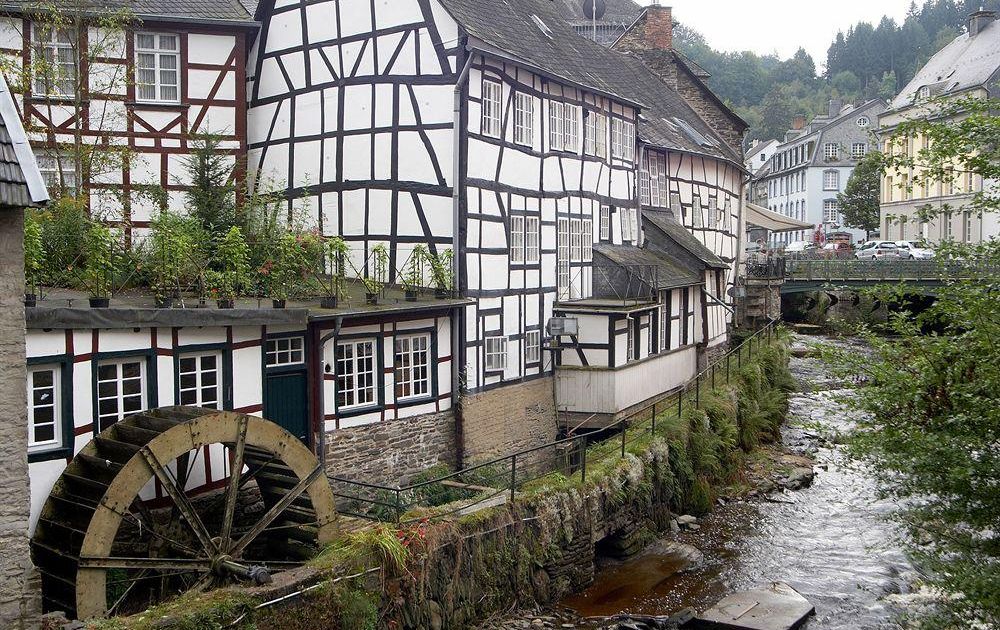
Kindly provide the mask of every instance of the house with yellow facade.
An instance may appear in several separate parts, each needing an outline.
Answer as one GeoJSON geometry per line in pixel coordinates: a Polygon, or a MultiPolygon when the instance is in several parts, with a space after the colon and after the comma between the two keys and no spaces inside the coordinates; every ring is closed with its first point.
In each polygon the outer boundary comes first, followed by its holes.
{"type": "MultiPolygon", "coordinates": [[[[933,56],[890,104],[889,109],[879,116],[879,133],[884,153],[918,158],[928,139],[921,136],[895,137],[894,132],[901,123],[913,119],[940,116],[941,103],[964,98],[994,98],[1000,95],[1000,24],[995,11],[977,11],[970,16],[966,31],[933,56]]],[[[937,181],[923,176],[918,159],[912,167],[905,170],[889,168],[884,174],[881,188],[880,223],[883,239],[900,240],[923,239],[932,243],[948,240],[978,243],[1000,235],[1000,218],[995,213],[979,214],[970,205],[976,193],[997,186],[998,182],[987,180],[972,172],[964,172],[957,163],[953,176],[937,181]],[[921,220],[918,210],[927,206],[937,211],[931,220],[921,220]]]]}

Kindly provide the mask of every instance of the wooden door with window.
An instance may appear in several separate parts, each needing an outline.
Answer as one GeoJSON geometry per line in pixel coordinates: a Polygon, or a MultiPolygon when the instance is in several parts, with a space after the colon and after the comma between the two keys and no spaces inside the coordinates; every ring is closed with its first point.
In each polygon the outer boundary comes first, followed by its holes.
{"type": "Polygon", "coordinates": [[[263,417],[278,424],[304,442],[309,444],[308,379],[307,373],[305,339],[304,335],[269,338],[265,344],[265,363],[263,407],[263,417]]]}

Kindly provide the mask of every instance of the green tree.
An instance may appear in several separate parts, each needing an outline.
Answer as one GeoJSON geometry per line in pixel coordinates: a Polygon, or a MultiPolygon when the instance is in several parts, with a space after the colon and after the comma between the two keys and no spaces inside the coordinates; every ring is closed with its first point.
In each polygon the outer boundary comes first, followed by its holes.
{"type": "Polygon", "coordinates": [[[884,171],[881,153],[874,151],[867,154],[856,166],[846,185],[844,192],[838,194],[838,203],[844,218],[845,225],[868,232],[876,230],[879,226],[880,192],[881,179],[884,171]]]}
{"type": "MultiPolygon", "coordinates": [[[[868,383],[851,402],[863,413],[851,442],[851,453],[868,462],[885,495],[898,500],[903,507],[898,516],[909,535],[907,543],[913,556],[924,566],[928,581],[945,595],[923,626],[938,629],[1000,626],[1000,398],[1000,273],[1000,241],[993,240],[972,248],[945,244],[938,253],[943,266],[958,258],[979,272],[967,277],[947,267],[941,270],[950,279],[938,291],[936,302],[916,318],[898,314],[889,319],[887,336],[863,331],[872,348],[872,353],[843,352],[831,357],[844,373],[863,377],[868,383]]],[[[895,152],[884,157],[890,169],[915,169],[918,182],[932,183],[972,175],[989,180],[1000,177],[1000,117],[995,116],[1000,100],[972,99],[931,103],[927,118],[905,122],[896,129],[892,141],[919,135],[930,140],[914,157],[895,152]]],[[[987,187],[973,196],[970,207],[981,213],[1000,211],[1000,193],[987,187]]],[[[950,210],[947,205],[919,209],[924,220],[950,210]]],[[[902,287],[878,291],[881,300],[901,300],[902,287]]]]}
{"type": "Polygon", "coordinates": [[[851,70],[845,70],[836,74],[831,80],[831,86],[838,91],[841,96],[849,97],[859,94],[861,87],[861,81],[851,70]]]}
{"type": "MultiPolygon", "coordinates": [[[[1000,274],[992,273],[950,280],[939,290],[936,302],[916,318],[897,314],[880,334],[862,330],[871,352],[844,351],[827,353],[841,376],[861,377],[868,383],[847,401],[860,413],[858,423],[849,440],[849,453],[867,463],[884,497],[896,500],[902,508],[892,516],[901,523],[905,546],[930,585],[943,594],[937,606],[917,620],[922,628],[941,630],[1000,627],[1000,409],[1000,299],[1000,274]]],[[[996,242],[956,251],[975,268],[1000,269],[1000,243],[996,242]]],[[[902,298],[902,288],[877,291],[882,300],[902,298]]]]}

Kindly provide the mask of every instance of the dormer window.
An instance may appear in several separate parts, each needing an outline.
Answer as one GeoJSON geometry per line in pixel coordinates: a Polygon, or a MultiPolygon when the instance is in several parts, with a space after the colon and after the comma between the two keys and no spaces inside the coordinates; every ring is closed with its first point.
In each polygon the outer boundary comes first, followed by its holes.
{"type": "Polygon", "coordinates": [[[922,100],[928,99],[930,96],[930,86],[921,86],[918,91],[918,98],[922,100]]]}
{"type": "Polygon", "coordinates": [[[175,34],[149,33],[136,33],[136,99],[140,101],[175,103],[179,102],[179,69],[180,65],[179,44],[179,36],[175,34]]]}

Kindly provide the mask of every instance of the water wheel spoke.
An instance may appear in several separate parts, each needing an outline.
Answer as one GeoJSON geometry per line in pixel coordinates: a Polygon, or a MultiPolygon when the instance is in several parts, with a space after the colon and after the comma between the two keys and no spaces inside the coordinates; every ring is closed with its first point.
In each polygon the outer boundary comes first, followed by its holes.
{"type": "Polygon", "coordinates": [[[222,522],[221,543],[222,548],[227,548],[231,543],[231,535],[240,481],[242,471],[248,422],[247,417],[240,417],[237,438],[234,448],[233,458],[228,485],[226,491],[223,518],[222,522]]]}
{"type": "Polygon", "coordinates": [[[218,549],[209,532],[185,493],[177,484],[170,474],[147,447],[143,447],[140,452],[155,475],[160,481],[163,487],[192,529],[206,551],[210,554],[216,553],[218,549]]]}
{"type": "Polygon", "coordinates": [[[250,528],[228,552],[236,557],[258,536],[288,507],[323,473],[323,467],[320,463],[311,473],[301,480],[273,506],[268,510],[254,526],[250,528]]]}
{"type": "Polygon", "coordinates": [[[175,550],[184,552],[192,557],[197,557],[199,552],[187,545],[167,536],[158,530],[155,524],[155,519],[150,512],[148,507],[140,500],[136,500],[128,511],[121,516],[131,521],[139,530],[141,536],[143,531],[147,532],[152,536],[170,544],[175,550]],[[138,513],[132,511],[133,507],[138,513]]]}
{"type": "Polygon", "coordinates": [[[204,558],[178,558],[122,557],[81,557],[78,565],[82,568],[122,569],[140,569],[170,571],[182,570],[187,571],[207,571],[211,569],[211,560],[204,558]]]}

